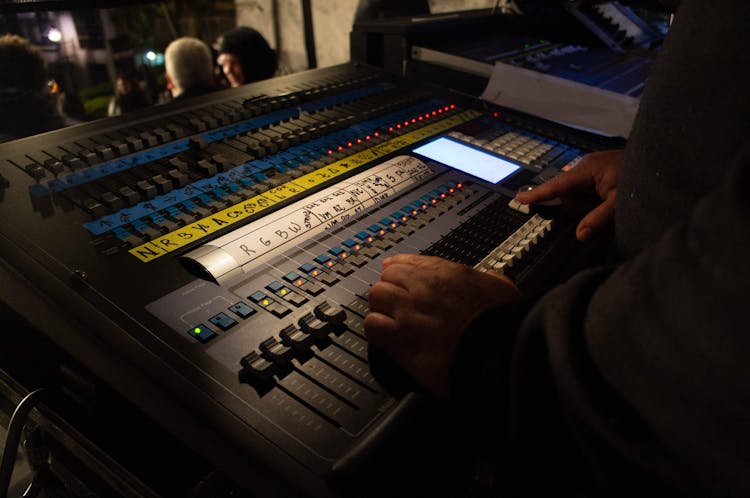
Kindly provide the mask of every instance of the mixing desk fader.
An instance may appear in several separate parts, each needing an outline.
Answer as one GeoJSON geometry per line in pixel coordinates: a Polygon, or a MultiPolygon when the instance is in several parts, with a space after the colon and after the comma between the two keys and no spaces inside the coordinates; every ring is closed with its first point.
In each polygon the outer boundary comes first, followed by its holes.
{"type": "Polygon", "coordinates": [[[429,402],[418,396],[385,390],[370,370],[363,320],[368,311],[367,290],[378,278],[383,258],[401,252],[433,254],[478,268],[506,273],[531,292],[552,283],[547,269],[565,259],[567,223],[549,213],[531,211],[511,200],[520,187],[541,183],[573,166],[584,153],[612,145],[610,141],[385,75],[363,67],[345,65],[286,77],[0,145],[0,231],[4,303],[42,328],[42,332],[239,483],[265,496],[378,496],[399,494],[392,484],[399,481],[403,493],[449,489],[441,476],[461,467],[461,453],[437,410],[426,421],[413,416],[429,402]]]}

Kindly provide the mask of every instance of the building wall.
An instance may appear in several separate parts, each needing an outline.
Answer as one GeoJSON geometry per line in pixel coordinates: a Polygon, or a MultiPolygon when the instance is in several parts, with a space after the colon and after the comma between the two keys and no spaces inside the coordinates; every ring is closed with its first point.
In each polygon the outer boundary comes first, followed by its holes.
{"type": "MultiPolygon", "coordinates": [[[[349,61],[349,36],[359,0],[311,0],[318,68],[349,61]]],[[[282,73],[298,72],[307,68],[307,59],[304,42],[304,31],[301,2],[297,0],[277,0],[280,27],[278,41],[281,45],[280,66],[282,73]]],[[[273,19],[274,0],[236,0],[237,18],[238,25],[247,25],[253,27],[262,33],[273,47],[277,48],[273,19]]],[[[431,12],[438,13],[492,7],[496,0],[429,0],[431,12]]]]}

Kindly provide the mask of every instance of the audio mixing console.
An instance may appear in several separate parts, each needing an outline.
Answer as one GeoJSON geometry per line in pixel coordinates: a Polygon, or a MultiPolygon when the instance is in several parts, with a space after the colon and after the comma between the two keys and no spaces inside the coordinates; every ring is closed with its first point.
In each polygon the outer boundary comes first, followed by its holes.
{"type": "MultiPolygon", "coordinates": [[[[407,431],[409,414],[423,403],[417,395],[384,389],[369,368],[368,346],[363,330],[369,284],[377,280],[383,258],[399,252],[420,252],[506,273],[531,293],[553,282],[549,268],[565,258],[567,225],[551,213],[533,212],[511,201],[517,189],[544,181],[574,166],[583,153],[613,145],[606,140],[352,64],[294,75],[0,145],[0,232],[4,302],[42,329],[46,335],[234,479],[265,496],[333,495],[378,496],[389,483],[376,469],[417,455],[438,484],[440,469],[455,460],[448,431],[418,436],[431,424],[420,421],[407,431]]],[[[400,476],[419,477],[415,464],[400,476]]]]}

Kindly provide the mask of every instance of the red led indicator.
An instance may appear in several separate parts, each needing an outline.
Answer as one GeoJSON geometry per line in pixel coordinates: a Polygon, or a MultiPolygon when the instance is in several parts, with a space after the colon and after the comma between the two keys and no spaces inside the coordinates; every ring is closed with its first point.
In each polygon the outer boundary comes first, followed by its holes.
{"type": "Polygon", "coordinates": [[[371,137],[372,136],[368,135],[364,138],[369,141],[371,138],[371,137]]]}
{"type": "Polygon", "coordinates": [[[328,153],[329,155],[333,154],[333,150],[330,150],[329,148],[328,153]]]}
{"type": "Polygon", "coordinates": [[[451,194],[455,192],[455,189],[453,188],[449,188],[449,193],[451,193],[451,194]]]}
{"type": "Polygon", "coordinates": [[[344,150],[343,149],[343,146],[339,146],[336,148],[340,151],[344,150]]]}
{"type": "Polygon", "coordinates": [[[400,123],[396,125],[396,128],[400,129],[401,128],[401,124],[400,123]]]}
{"type": "Polygon", "coordinates": [[[432,116],[434,116],[438,113],[436,111],[432,111],[432,116]]]}
{"type": "Polygon", "coordinates": [[[427,204],[422,204],[421,208],[424,210],[427,208],[427,204]]]}
{"type": "Polygon", "coordinates": [[[499,116],[499,114],[496,110],[493,114],[493,117],[498,118],[499,116]]]}
{"type": "Polygon", "coordinates": [[[463,185],[462,183],[458,183],[457,186],[458,189],[460,189],[464,186],[463,185]]]}
{"type": "Polygon", "coordinates": [[[455,109],[456,105],[454,104],[450,104],[450,108],[453,109],[455,109]]]}
{"type": "Polygon", "coordinates": [[[352,147],[353,143],[352,142],[348,142],[347,145],[348,147],[352,147]]]}
{"type": "Polygon", "coordinates": [[[447,111],[451,108],[449,106],[445,106],[444,109],[446,111],[447,111]]]}
{"type": "Polygon", "coordinates": [[[356,142],[359,144],[362,143],[362,139],[361,138],[357,138],[356,142]]]}
{"type": "Polygon", "coordinates": [[[447,196],[443,193],[440,194],[441,199],[443,199],[447,196]]]}
{"type": "Polygon", "coordinates": [[[439,109],[437,110],[438,114],[439,114],[443,112],[443,109],[439,109]]]}
{"type": "Polygon", "coordinates": [[[404,122],[404,126],[408,126],[409,125],[409,121],[407,120],[405,121],[404,122]]]}
{"type": "Polygon", "coordinates": [[[422,121],[424,119],[423,116],[420,115],[418,118],[419,121],[422,121]]]}
{"type": "Polygon", "coordinates": [[[416,118],[412,118],[411,121],[411,123],[416,123],[417,119],[416,121],[416,118]]]}
{"type": "Polygon", "coordinates": [[[436,204],[437,200],[436,199],[432,199],[431,202],[432,204],[436,204]]]}
{"type": "Polygon", "coordinates": [[[388,131],[391,132],[395,129],[391,126],[392,127],[389,127],[388,131]]]}
{"type": "Polygon", "coordinates": [[[430,117],[430,113],[426,113],[424,116],[425,118],[429,118],[430,117]]]}
{"type": "Polygon", "coordinates": [[[376,131],[374,134],[375,137],[378,137],[380,135],[379,132],[376,131]]]}

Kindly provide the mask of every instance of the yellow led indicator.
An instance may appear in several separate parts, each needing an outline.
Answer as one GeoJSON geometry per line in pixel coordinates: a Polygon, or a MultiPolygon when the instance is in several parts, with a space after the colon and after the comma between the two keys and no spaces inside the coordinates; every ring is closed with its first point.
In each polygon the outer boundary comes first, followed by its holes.
{"type": "Polygon", "coordinates": [[[288,291],[285,288],[280,290],[280,294],[283,296],[287,294],[288,291]]]}
{"type": "Polygon", "coordinates": [[[358,251],[358,250],[362,247],[358,244],[354,246],[354,249],[358,251]]]}
{"type": "Polygon", "coordinates": [[[349,256],[348,255],[348,254],[344,252],[343,253],[342,252],[340,256],[343,260],[344,259],[349,256]]]}
{"type": "Polygon", "coordinates": [[[263,307],[264,306],[268,306],[270,303],[270,301],[266,299],[265,298],[262,302],[263,307]]]}

